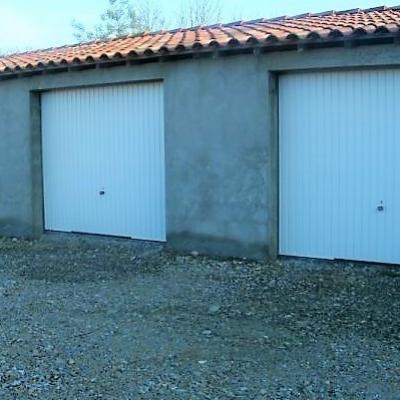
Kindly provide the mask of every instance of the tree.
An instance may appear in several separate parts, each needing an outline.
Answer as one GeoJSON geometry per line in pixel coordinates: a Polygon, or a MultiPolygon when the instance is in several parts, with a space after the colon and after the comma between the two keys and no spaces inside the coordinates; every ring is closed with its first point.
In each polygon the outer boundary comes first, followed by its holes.
{"type": "Polygon", "coordinates": [[[137,33],[145,31],[150,31],[160,29],[165,25],[165,21],[160,12],[156,4],[151,0],[142,1],[139,5],[135,5],[129,0],[108,0],[109,4],[107,9],[100,15],[100,22],[90,29],[82,23],[76,20],[71,21],[74,29],[74,36],[79,42],[88,40],[103,39],[120,36],[132,33],[137,33]]]}
{"type": "Polygon", "coordinates": [[[190,0],[182,6],[180,15],[179,20],[179,24],[182,26],[190,26],[190,27],[215,23],[220,22],[222,12],[220,0],[190,0]]]}
{"type": "MultiPolygon", "coordinates": [[[[74,36],[79,42],[100,39],[105,39],[124,35],[132,33],[139,33],[145,31],[153,31],[165,28],[166,21],[156,0],[136,0],[136,3],[131,0],[109,0],[108,8],[101,14],[99,23],[91,27],[87,27],[83,23],[76,20],[71,21],[74,29],[74,36]]],[[[177,24],[183,27],[203,25],[220,22],[221,16],[221,5],[220,0],[187,0],[182,6],[177,18],[177,24]]]]}

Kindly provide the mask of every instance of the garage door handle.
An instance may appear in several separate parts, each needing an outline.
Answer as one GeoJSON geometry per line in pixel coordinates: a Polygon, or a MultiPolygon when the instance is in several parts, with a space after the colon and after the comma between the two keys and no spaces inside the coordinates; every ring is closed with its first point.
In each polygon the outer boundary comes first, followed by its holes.
{"type": "Polygon", "coordinates": [[[384,211],[384,207],[383,202],[380,202],[382,203],[377,206],[377,210],[378,212],[382,212],[384,211]]]}
{"type": "Polygon", "coordinates": [[[105,195],[105,191],[103,190],[102,189],[99,193],[100,196],[104,196],[105,195]]]}

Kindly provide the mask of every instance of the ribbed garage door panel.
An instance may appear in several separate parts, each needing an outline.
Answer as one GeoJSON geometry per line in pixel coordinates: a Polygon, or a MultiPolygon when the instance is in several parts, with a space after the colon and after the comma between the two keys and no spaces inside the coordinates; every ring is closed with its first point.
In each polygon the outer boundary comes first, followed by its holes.
{"type": "Polygon", "coordinates": [[[400,160],[400,117],[397,101],[400,90],[400,72],[396,70],[367,70],[359,71],[287,74],[280,77],[280,253],[286,255],[360,260],[393,263],[400,263],[400,187],[399,182],[400,160]],[[377,209],[382,201],[383,211],[377,209]]]}
{"type": "Polygon", "coordinates": [[[43,170],[44,184],[45,224],[47,230],[84,232],[164,241],[166,237],[165,226],[164,130],[162,82],[63,90],[44,93],[42,99],[43,170]]]}

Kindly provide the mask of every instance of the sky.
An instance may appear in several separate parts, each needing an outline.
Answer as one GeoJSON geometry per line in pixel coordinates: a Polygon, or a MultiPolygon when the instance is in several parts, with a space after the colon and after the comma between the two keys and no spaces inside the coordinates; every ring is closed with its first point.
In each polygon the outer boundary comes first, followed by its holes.
{"type": "MultiPolygon", "coordinates": [[[[108,4],[108,0],[0,0],[0,14],[1,18],[0,31],[0,48],[4,51],[15,51],[29,49],[35,49],[74,43],[73,29],[70,24],[74,18],[88,25],[93,25],[108,4]]],[[[290,0],[221,0],[223,12],[221,23],[242,19],[266,18],[284,15],[294,15],[309,12],[317,12],[331,10],[342,10],[352,8],[366,8],[383,5],[379,0],[337,0],[329,1],[307,0],[300,1],[290,0]]],[[[155,0],[158,4],[172,29],[176,27],[175,17],[184,3],[184,0],[155,0]]],[[[386,5],[400,5],[400,0],[395,1],[386,1],[386,5]]]]}

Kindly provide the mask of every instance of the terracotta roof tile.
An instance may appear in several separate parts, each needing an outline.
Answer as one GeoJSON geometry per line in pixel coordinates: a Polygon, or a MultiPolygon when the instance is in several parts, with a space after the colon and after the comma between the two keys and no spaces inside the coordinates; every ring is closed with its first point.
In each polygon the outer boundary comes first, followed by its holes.
{"type": "Polygon", "coordinates": [[[309,42],[314,40],[323,41],[339,40],[349,37],[359,38],[364,37],[371,38],[384,35],[400,35],[400,6],[396,7],[377,7],[365,10],[356,9],[336,12],[332,11],[316,14],[304,14],[293,17],[282,17],[270,19],[260,19],[246,22],[238,21],[228,24],[221,24],[199,27],[133,35],[102,41],[95,41],[74,45],[9,55],[0,57],[0,74],[7,73],[11,74],[22,71],[32,71],[69,65],[118,60],[128,58],[141,58],[175,54],[181,52],[193,53],[202,49],[207,49],[215,46],[222,50],[233,47],[262,45],[270,47],[305,41],[309,42]]]}

